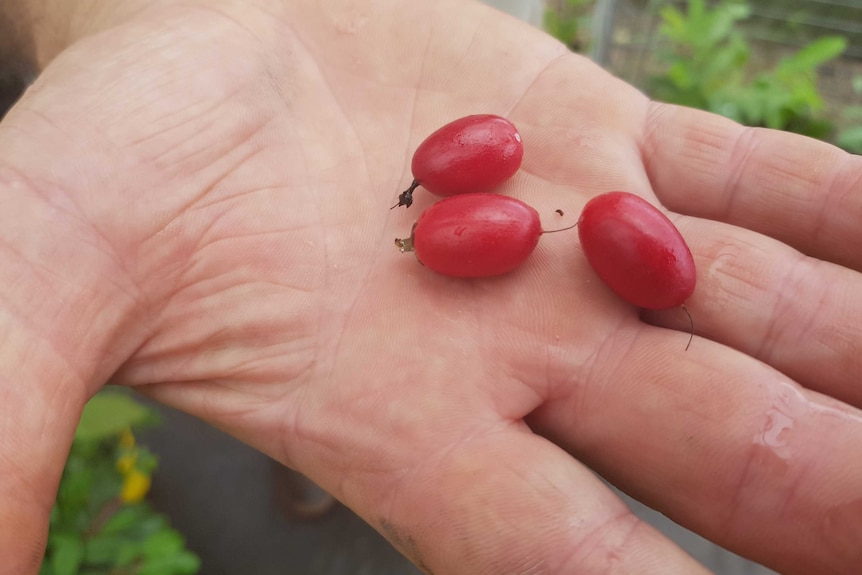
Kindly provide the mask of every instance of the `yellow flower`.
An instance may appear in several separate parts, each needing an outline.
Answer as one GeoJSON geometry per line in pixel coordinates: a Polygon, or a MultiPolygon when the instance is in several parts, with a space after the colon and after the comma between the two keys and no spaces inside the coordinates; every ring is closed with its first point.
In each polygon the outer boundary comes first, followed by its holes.
{"type": "Polygon", "coordinates": [[[117,459],[116,463],[116,467],[117,471],[124,475],[129,474],[134,468],[137,458],[135,454],[130,453],[122,455],[117,459]]]}
{"type": "Polygon", "coordinates": [[[138,469],[134,468],[127,473],[125,473],[120,495],[121,500],[126,503],[135,503],[141,501],[145,496],[149,490],[151,485],[151,477],[138,469]]]}
{"type": "Polygon", "coordinates": [[[120,435],[119,443],[120,447],[125,450],[133,450],[136,444],[135,438],[130,428],[126,428],[120,435]]]}

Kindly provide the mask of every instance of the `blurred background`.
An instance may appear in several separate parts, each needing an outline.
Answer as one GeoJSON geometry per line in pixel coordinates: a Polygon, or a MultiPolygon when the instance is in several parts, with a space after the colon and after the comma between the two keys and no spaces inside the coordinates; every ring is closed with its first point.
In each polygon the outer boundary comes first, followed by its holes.
{"type": "MultiPolygon", "coordinates": [[[[103,391],[89,404],[75,439],[52,517],[49,547],[42,575],[107,574],[140,575],[286,575],[413,575],[419,573],[375,532],[351,512],[337,504],[314,521],[285,511],[284,499],[302,488],[313,505],[325,505],[322,495],[257,452],[191,417],[154,405],[117,390],[103,391]]],[[[855,153],[862,153],[862,0],[489,0],[485,2],[551,33],[572,50],[587,55],[654,98],[713,111],[752,126],[763,126],[801,133],[833,143],[855,153]]],[[[650,522],[718,575],[765,575],[772,572],[725,551],[621,494],[637,515],[650,522]]],[[[28,82],[19,74],[0,71],[0,114],[14,102],[28,82]]]]}
{"type": "Polygon", "coordinates": [[[529,13],[521,13],[575,50],[587,54],[615,74],[657,99],[712,111],[750,126],[761,126],[800,133],[833,143],[853,153],[862,153],[862,0],[556,0],[520,2],[513,0],[499,4],[531,6],[529,13]]]}

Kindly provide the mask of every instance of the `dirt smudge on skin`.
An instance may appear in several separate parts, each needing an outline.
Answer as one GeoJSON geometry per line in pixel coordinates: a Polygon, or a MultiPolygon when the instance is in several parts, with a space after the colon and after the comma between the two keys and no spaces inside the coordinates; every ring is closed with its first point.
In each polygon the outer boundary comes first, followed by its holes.
{"type": "Polygon", "coordinates": [[[412,561],[420,569],[428,575],[433,575],[432,571],[424,562],[419,551],[417,542],[414,537],[384,518],[379,521],[380,530],[389,541],[412,561]]]}

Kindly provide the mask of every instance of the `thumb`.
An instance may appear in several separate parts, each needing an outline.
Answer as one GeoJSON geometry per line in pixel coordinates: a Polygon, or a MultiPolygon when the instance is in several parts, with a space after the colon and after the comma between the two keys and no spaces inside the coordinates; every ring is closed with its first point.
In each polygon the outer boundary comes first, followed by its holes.
{"type": "Polygon", "coordinates": [[[38,572],[45,546],[49,516],[76,424],[86,399],[85,389],[76,378],[67,373],[62,363],[53,358],[49,343],[32,338],[10,315],[7,308],[2,311],[3,319],[0,323],[0,329],[4,335],[0,349],[0,460],[0,558],[0,575],[33,575],[38,572]]]}
{"type": "MultiPolygon", "coordinates": [[[[51,510],[76,427],[86,402],[141,342],[143,327],[140,289],[129,276],[111,244],[88,218],[89,213],[111,213],[104,201],[106,183],[81,168],[81,156],[86,154],[88,142],[76,141],[74,118],[80,113],[61,98],[37,98],[33,94],[46,85],[69,98],[79,94],[62,62],[54,61],[37,80],[36,85],[0,122],[0,299],[0,575],[37,575],[43,558],[51,510]]],[[[63,50],[65,44],[92,31],[75,28],[70,22],[86,23],[89,28],[106,27],[116,15],[111,2],[94,11],[92,4],[35,1],[0,5],[0,56],[12,49],[16,59],[40,67],[63,50]],[[32,23],[34,47],[10,44],[9,29],[29,30],[32,23]],[[82,8],[98,16],[84,19],[71,17],[82,8]]]]}
{"type": "Polygon", "coordinates": [[[4,198],[0,218],[0,575],[36,575],[43,554],[50,512],[74,432],[86,401],[133,350],[135,343],[128,338],[140,328],[131,311],[138,309],[138,291],[117,263],[109,245],[83,217],[67,191],[74,182],[59,179],[51,169],[75,151],[56,144],[63,141],[59,129],[38,121],[32,105],[26,114],[12,109],[0,124],[0,197],[4,198]]]}

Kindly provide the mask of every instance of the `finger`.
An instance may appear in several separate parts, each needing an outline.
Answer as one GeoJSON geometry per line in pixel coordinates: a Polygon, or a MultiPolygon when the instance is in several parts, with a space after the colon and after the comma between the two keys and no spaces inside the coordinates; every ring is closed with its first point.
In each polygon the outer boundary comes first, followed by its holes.
{"type": "MultiPolygon", "coordinates": [[[[698,272],[698,286],[686,304],[695,319],[696,330],[699,334],[737,349],[774,367],[808,388],[824,393],[858,407],[862,407],[862,388],[859,377],[862,372],[862,358],[857,350],[862,339],[862,274],[843,267],[805,256],[778,241],[745,229],[692,218],[678,218],[677,223],[695,255],[698,272]]],[[[688,322],[679,314],[663,312],[643,314],[646,320],[684,330],[688,322]]]]}
{"type": "MultiPolygon", "coordinates": [[[[352,403],[362,416],[323,418],[318,414],[306,417],[291,443],[301,442],[305,453],[293,457],[302,471],[368,521],[424,572],[473,575],[505,573],[656,574],[669,575],[707,573],[701,566],[658,532],[632,515],[627,507],[591,472],[554,445],[532,434],[522,423],[490,422],[478,413],[466,429],[461,409],[448,409],[456,418],[431,410],[418,416],[434,423],[418,427],[414,416],[400,413],[393,399],[385,403],[376,400],[377,412],[366,413],[365,406],[352,403]],[[387,437],[380,436],[386,429],[392,433],[387,437]]],[[[157,386],[149,390],[161,398],[190,408],[195,402],[186,403],[180,388],[157,386]]]]}
{"type": "Polygon", "coordinates": [[[696,339],[688,352],[683,352],[677,333],[636,324],[608,342],[605,352],[617,361],[570,366],[574,375],[566,387],[568,393],[544,405],[531,416],[529,423],[630,494],[721,545],[789,575],[819,573],[855,575],[862,560],[862,460],[857,456],[862,448],[862,414],[849,406],[800,388],[779,373],[749,357],[704,339],[696,339]]]}
{"type": "Polygon", "coordinates": [[[668,208],[683,213],[717,220],[752,229],[780,240],[807,254],[858,269],[862,269],[862,204],[862,157],[851,155],[822,142],[777,131],[746,128],[716,115],[684,108],[654,103],[647,117],[641,145],[645,165],[656,194],[668,208]]]}
{"type": "MultiPolygon", "coordinates": [[[[266,386],[183,382],[145,386],[153,397],[208,420],[306,474],[378,529],[415,563],[429,572],[453,574],[540,573],[702,573],[700,566],[651,528],[639,522],[591,473],[558,448],[532,434],[522,425],[499,417],[501,411],[513,412],[511,395],[522,407],[536,394],[503,375],[506,361],[489,361],[486,368],[480,340],[470,338],[462,315],[441,311],[436,321],[404,323],[402,313],[391,317],[354,306],[355,319],[364,329],[343,334],[339,340],[343,351],[335,370],[301,385],[294,381],[266,386]],[[393,339],[403,351],[396,359],[384,352],[393,339]],[[498,402],[488,401],[500,388],[513,391],[498,402]],[[452,341],[464,342],[464,349],[451,349],[452,341]]],[[[427,293],[440,307],[465,305],[476,297],[427,293]]],[[[397,308],[416,304],[383,298],[397,308]]]]}
{"type": "Polygon", "coordinates": [[[7,309],[1,309],[0,316],[3,336],[0,350],[0,499],[0,575],[34,575],[38,573],[45,549],[49,517],[64,464],[81,411],[86,400],[86,390],[65,363],[58,362],[51,344],[26,335],[28,331],[13,320],[7,309]]]}
{"type": "MultiPolygon", "coordinates": [[[[76,426],[85,403],[125,356],[140,345],[142,326],[146,323],[136,312],[135,287],[117,266],[113,252],[99,235],[77,216],[61,186],[47,185],[44,171],[29,172],[14,163],[22,137],[4,124],[0,124],[0,192],[5,201],[0,213],[0,442],[0,575],[33,575],[38,572],[46,539],[49,517],[76,426]]],[[[20,120],[21,133],[31,133],[30,124],[20,120]]],[[[43,162],[45,172],[53,170],[53,162],[43,162]]],[[[46,142],[60,139],[55,132],[46,142]]]]}
{"type": "Polygon", "coordinates": [[[4,411],[0,425],[0,558],[0,575],[35,575],[39,570],[45,548],[49,518],[63,466],[84,401],[82,397],[71,393],[70,378],[59,373],[48,373],[42,368],[26,368],[12,358],[15,354],[28,355],[30,352],[13,343],[11,337],[5,337],[0,367],[3,376],[0,380],[0,403],[4,411]]]}
{"type": "Polygon", "coordinates": [[[535,436],[519,424],[476,433],[440,453],[428,453],[424,462],[390,490],[388,499],[360,509],[390,540],[427,572],[460,574],[535,573],[623,574],[636,573],[687,574],[706,573],[705,569],[651,527],[639,519],[589,471],[555,446],[535,436]]]}

